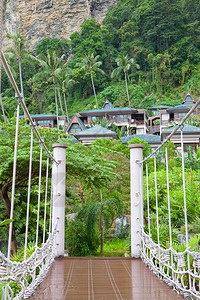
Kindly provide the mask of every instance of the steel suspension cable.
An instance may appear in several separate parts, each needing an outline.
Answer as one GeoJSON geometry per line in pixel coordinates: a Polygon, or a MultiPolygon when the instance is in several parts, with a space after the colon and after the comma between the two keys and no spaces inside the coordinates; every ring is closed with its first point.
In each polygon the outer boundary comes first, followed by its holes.
{"type": "MultiPolygon", "coordinates": [[[[170,244],[171,256],[171,265],[173,265],[174,259],[173,260],[172,245],[172,234],[171,217],[171,211],[170,198],[169,181],[169,172],[168,155],[168,149],[166,144],[165,146],[165,152],[166,168],[167,185],[167,191],[168,207],[168,213],[169,229],[170,244]]],[[[172,274],[172,277],[174,277],[174,274],[172,274]]]]}
{"type": "Polygon", "coordinates": [[[150,225],[150,214],[149,199],[149,189],[148,174],[148,165],[146,161],[146,178],[147,194],[147,206],[148,222],[148,227],[149,235],[151,234],[150,225]]]}
{"type": "Polygon", "coordinates": [[[41,145],[40,153],[40,157],[39,172],[39,180],[38,195],[38,203],[37,216],[37,220],[36,235],[36,248],[38,245],[38,241],[39,227],[39,223],[40,209],[40,205],[41,189],[41,182],[42,166],[42,147],[41,145]]]}
{"type": "Polygon", "coordinates": [[[45,242],[45,237],[46,221],[46,217],[47,201],[48,185],[48,178],[49,162],[49,156],[47,159],[46,174],[46,179],[45,194],[45,201],[44,216],[44,221],[43,236],[43,245],[45,242]]]}
{"type": "Polygon", "coordinates": [[[29,168],[29,172],[28,189],[27,202],[27,206],[26,223],[25,239],[24,256],[24,261],[26,260],[27,250],[28,233],[29,218],[30,202],[31,187],[31,183],[32,167],[32,160],[33,144],[33,131],[31,128],[31,136],[30,151],[29,168]]]}
{"type": "Polygon", "coordinates": [[[154,156],[154,170],[155,186],[155,190],[156,206],[156,213],[157,229],[157,235],[158,245],[160,246],[159,228],[159,222],[158,207],[158,201],[157,186],[157,173],[156,160],[156,156],[154,156]]]}
{"type": "MultiPolygon", "coordinates": [[[[49,228],[49,233],[53,232],[52,231],[52,223],[51,225],[52,221],[52,215],[53,201],[53,176],[52,174],[51,181],[51,190],[50,205],[50,213],[49,228]]],[[[53,171],[53,167],[52,165],[52,169],[53,171]]]]}
{"type": "MultiPolygon", "coordinates": [[[[13,219],[14,205],[15,187],[16,170],[17,162],[17,156],[18,140],[19,122],[19,114],[20,106],[20,102],[18,99],[17,111],[16,126],[15,139],[14,154],[13,169],[12,186],[11,203],[10,215],[10,219],[13,219]]],[[[12,233],[13,227],[13,223],[12,221],[9,225],[9,231],[8,248],[8,259],[10,259],[11,249],[12,233]]]]}
{"type": "Polygon", "coordinates": [[[185,224],[186,240],[186,245],[188,249],[188,241],[189,243],[188,236],[188,229],[187,214],[187,210],[186,195],[185,178],[185,174],[184,157],[184,151],[183,134],[183,125],[181,128],[181,149],[182,165],[182,173],[183,187],[184,203],[184,210],[185,224]]]}
{"type": "MultiPolygon", "coordinates": [[[[184,208],[185,226],[186,238],[186,242],[187,250],[189,247],[188,228],[187,213],[187,205],[186,194],[185,177],[185,172],[184,155],[184,148],[183,135],[183,131],[184,125],[182,125],[180,129],[181,129],[181,147],[182,165],[182,174],[183,186],[184,204],[184,208]]],[[[188,252],[187,254],[188,266],[188,270],[190,270],[190,257],[188,252]]],[[[191,278],[190,274],[188,274],[189,278],[188,277],[189,281],[190,289],[191,287],[191,278]]]]}
{"type": "Polygon", "coordinates": [[[171,213],[170,200],[169,183],[169,174],[168,157],[168,153],[167,144],[165,147],[165,151],[166,165],[166,169],[167,185],[167,190],[168,206],[168,214],[169,224],[169,228],[170,244],[170,248],[172,248],[172,236],[171,219],[171,213]]]}

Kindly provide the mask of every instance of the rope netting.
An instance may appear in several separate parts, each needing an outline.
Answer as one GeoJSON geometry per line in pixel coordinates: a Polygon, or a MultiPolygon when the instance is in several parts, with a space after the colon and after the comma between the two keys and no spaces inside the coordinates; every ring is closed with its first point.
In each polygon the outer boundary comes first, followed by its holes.
{"type": "MultiPolygon", "coordinates": [[[[26,106],[22,95],[20,95],[18,88],[11,73],[4,56],[2,52],[2,59],[5,69],[14,88],[16,93],[17,107],[17,113],[15,131],[15,139],[13,165],[13,171],[11,197],[10,219],[14,219],[14,207],[16,188],[16,177],[19,170],[17,167],[17,162],[19,147],[19,133],[20,117],[19,119],[20,106],[22,106],[30,125],[30,130],[25,130],[24,135],[28,132],[28,136],[23,136],[24,139],[30,139],[30,147],[28,167],[27,203],[26,208],[25,240],[20,242],[24,245],[23,262],[16,262],[12,255],[11,249],[12,247],[13,221],[9,225],[9,231],[7,257],[0,251],[0,293],[1,299],[28,299],[36,288],[42,281],[46,275],[55,257],[56,242],[55,241],[57,229],[58,218],[56,224],[52,224],[52,202],[53,188],[49,186],[53,179],[49,177],[51,167],[49,159],[57,166],[59,164],[48,149],[38,130],[34,124],[26,106]],[[38,175],[34,178],[39,182],[34,182],[37,189],[38,200],[37,205],[37,216],[35,230],[35,237],[34,246],[32,251],[28,251],[29,241],[30,212],[31,200],[31,183],[33,176],[33,158],[34,164],[38,169],[38,175]],[[41,197],[43,198],[44,214],[41,216],[41,197]],[[43,180],[44,192],[42,194],[41,186],[43,180]],[[33,157],[33,153],[38,156],[37,158],[33,157]],[[45,237],[48,232],[48,238],[45,237]],[[34,132],[36,137],[34,140],[34,132]]],[[[25,124],[26,128],[29,125],[25,124]]]]}
{"type": "MultiPolygon", "coordinates": [[[[199,176],[194,180],[198,181],[196,194],[192,193],[194,181],[193,177],[195,176],[193,170],[187,168],[187,177],[186,174],[185,160],[187,154],[183,152],[186,147],[184,137],[184,123],[197,107],[200,103],[200,98],[192,108],[157,149],[142,161],[138,161],[138,164],[142,170],[144,164],[146,175],[144,186],[144,218],[144,225],[140,224],[141,231],[138,233],[141,240],[140,251],[142,259],[154,272],[158,276],[165,281],[168,285],[176,290],[188,299],[200,299],[200,251],[199,244],[200,234],[191,234],[194,238],[195,245],[192,245],[188,231],[190,227],[188,223],[188,210],[191,210],[191,206],[192,197],[198,198],[196,209],[198,209],[199,203],[199,176]],[[179,166],[175,169],[169,157],[169,142],[178,130],[180,134],[180,153],[176,152],[179,157],[179,166]],[[183,237],[185,242],[181,244],[178,233],[183,237]],[[162,172],[158,170],[160,164],[164,165],[162,172]],[[190,178],[190,192],[188,186],[188,178],[190,178]],[[148,171],[151,167],[151,172],[148,171]],[[173,191],[176,187],[176,192],[173,191]],[[178,223],[181,228],[178,228],[178,223]],[[181,235],[179,229],[181,229],[181,235]]],[[[195,203],[193,208],[195,212],[195,203]]],[[[191,220],[191,212],[190,213],[190,222],[191,220]]]]}

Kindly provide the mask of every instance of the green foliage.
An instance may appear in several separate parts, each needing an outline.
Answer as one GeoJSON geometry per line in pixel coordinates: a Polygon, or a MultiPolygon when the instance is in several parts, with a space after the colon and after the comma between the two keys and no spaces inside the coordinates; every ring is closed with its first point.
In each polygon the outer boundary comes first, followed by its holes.
{"type": "Polygon", "coordinates": [[[67,54],[69,50],[69,43],[65,40],[61,40],[57,38],[43,38],[40,43],[36,45],[36,53],[37,55],[41,54],[45,55],[47,54],[47,50],[52,49],[50,50],[58,51],[59,56],[62,56],[62,54],[68,55],[67,54]]]}
{"type": "MultiPolygon", "coordinates": [[[[179,167],[173,167],[169,172],[169,184],[170,194],[171,220],[174,227],[179,228],[185,224],[183,189],[179,187],[182,186],[182,169],[179,167]]],[[[200,201],[199,186],[199,181],[200,175],[199,171],[194,171],[193,170],[185,172],[186,186],[187,213],[188,223],[191,224],[195,221],[193,220],[199,217],[200,212],[199,205],[200,201]]],[[[168,209],[167,186],[166,172],[164,169],[157,171],[157,193],[159,208],[159,219],[161,224],[168,222],[168,209]]],[[[155,187],[155,181],[154,174],[153,172],[149,174],[149,202],[151,203],[150,210],[151,218],[155,220],[156,216],[155,187]]],[[[144,199],[146,199],[146,193],[146,188],[144,188],[144,199]]],[[[145,201],[144,205],[146,208],[146,200],[145,201]]],[[[146,186],[146,180],[143,185],[146,186]]]]}
{"type": "Polygon", "coordinates": [[[8,224],[14,221],[13,219],[7,219],[5,220],[1,222],[0,221],[0,226],[3,226],[8,224]]]}
{"type": "Polygon", "coordinates": [[[67,173],[71,179],[75,176],[85,182],[86,186],[89,187],[92,185],[99,188],[104,186],[108,186],[112,180],[117,177],[114,171],[116,167],[116,162],[106,159],[106,149],[101,148],[93,144],[89,147],[87,147],[79,143],[77,144],[70,144],[69,142],[67,150],[67,157],[68,157],[66,165],[67,173]]]}
{"type": "Polygon", "coordinates": [[[106,55],[101,38],[101,27],[99,23],[96,20],[92,19],[87,19],[81,26],[81,31],[79,34],[77,31],[73,33],[70,37],[70,43],[72,51],[75,55],[77,57],[81,57],[86,53],[90,54],[94,53],[95,56],[100,54],[100,59],[101,59],[106,56],[106,55]]]}
{"type": "Polygon", "coordinates": [[[119,240],[128,238],[129,234],[130,234],[129,229],[130,231],[130,225],[128,224],[124,225],[126,226],[122,226],[118,232],[114,234],[113,238],[119,239],[119,240]]]}
{"type": "Polygon", "coordinates": [[[193,126],[200,127],[200,115],[192,115],[194,116],[190,116],[186,121],[186,123],[193,126]]]}
{"type": "MultiPolygon", "coordinates": [[[[159,225],[159,238],[161,247],[166,248],[170,247],[169,246],[169,227],[167,224],[161,223],[159,225]]],[[[156,221],[154,221],[150,223],[150,233],[152,238],[155,243],[158,243],[157,226],[156,221]]],[[[177,233],[173,231],[173,227],[172,230],[172,239],[174,242],[174,243],[178,241],[177,237],[177,233]]],[[[144,230],[148,233],[148,226],[146,226],[144,230]]]]}
{"type": "Polygon", "coordinates": [[[125,104],[127,100],[126,96],[126,92],[125,85],[120,83],[119,84],[111,85],[106,88],[102,91],[100,93],[100,97],[104,102],[107,98],[110,102],[114,104],[114,106],[123,107],[125,104]]]}
{"type": "MultiPolygon", "coordinates": [[[[200,46],[199,27],[200,18],[198,1],[184,0],[168,0],[150,1],[120,0],[108,10],[102,26],[95,19],[88,19],[81,26],[81,31],[73,33],[70,38],[70,42],[56,38],[44,38],[36,47],[36,54],[47,55],[48,51],[58,51],[58,56],[68,58],[67,66],[73,69],[73,79],[75,83],[67,88],[66,101],[69,107],[69,116],[76,112],[94,108],[94,97],[92,97],[94,90],[91,85],[91,74],[77,66],[85,55],[98,57],[105,75],[93,70],[94,84],[97,95],[98,103],[107,98],[117,106],[127,106],[127,97],[130,105],[136,108],[147,108],[153,105],[162,104],[173,106],[180,103],[188,88],[195,98],[199,95],[200,87],[200,76],[199,67],[200,55],[198,50],[200,46]],[[120,82],[116,84],[116,78],[111,79],[109,75],[117,73],[115,62],[119,63],[119,59],[127,57],[127,52],[134,61],[135,66],[140,66],[140,70],[135,73],[135,68],[129,68],[129,79],[126,86],[120,82]]],[[[46,74],[35,76],[41,71],[26,56],[29,47],[24,36],[18,32],[15,36],[10,36],[14,43],[13,49],[18,57],[22,57],[22,70],[25,100],[32,113],[55,113],[54,97],[49,78],[46,74]]],[[[7,117],[13,116],[14,93],[3,70],[2,75],[2,90],[4,94],[3,101],[7,117]]],[[[10,64],[16,76],[17,83],[19,86],[18,61],[10,57],[10,64]]],[[[191,122],[195,125],[199,121],[192,117],[191,122]]],[[[58,113],[62,114],[62,108],[58,106],[58,113]]]]}
{"type": "MultiPolygon", "coordinates": [[[[200,238],[197,236],[192,236],[194,237],[190,238],[189,242],[189,246],[191,250],[192,251],[199,252],[200,250],[198,243],[199,243],[200,238]]],[[[187,246],[185,245],[187,244],[182,244],[175,242],[177,243],[173,243],[173,249],[178,252],[183,252],[185,251],[187,246]]]]}
{"type": "Polygon", "coordinates": [[[187,157],[185,159],[185,168],[186,168],[190,169],[195,170],[199,169],[200,171],[200,147],[198,147],[196,155],[193,151],[192,147],[190,146],[188,146],[187,149],[187,157]]]}
{"type": "Polygon", "coordinates": [[[127,145],[122,144],[120,140],[112,140],[112,141],[108,139],[97,139],[94,143],[94,144],[103,148],[109,153],[109,152],[114,153],[114,152],[119,153],[121,153],[127,156],[128,158],[130,155],[130,151],[127,145]]]}
{"type": "MultiPolygon", "coordinates": [[[[112,239],[106,242],[105,241],[104,247],[104,251],[103,256],[105,257],[124,257],[125,253],[129,253],[130,243],[129,239],[112,239]]],[[[102,256],[102,255],[97,254],[99,255],[94,255],[97,256],[102,256]]],[[[100,252],[100,248],[99,247],[98,252],[100,252]]]]}
{"type": "Polygon", "coordinates": [[[122,198],[115,191],[107,194],[103,191],[102,204],[98,192],[95,199],[99,202],[94,202],[94,199],[93,199],[82,206],[82,207],[77,213],[75,220],[67,221],[66,234],[66,238],[67,248],[70,256],[79,256],[94,255],[99,247],[100,241],[100,224],[103,217],[104,236],[107,233],[112,224],[115,217],[123,214],[123,205],[122,198]]]}
{"type": "Polygon", "coordinates": [[[132,140],[127,143],[130,144],[142,144],[144,145],[143,152],[143,156],[144,158],[148,156],[151,152],[151,145],[150,145],[144,140],[137,138],[133,138],[132,140]]]}
{"type": "Polygon", "coordinates": [[[66,228],[66,246],[69,252],[69,256],[86,256],[90,255],[95,254],[99,246],[100,242],[100,237],[98,231],[97,216],[98,218],[99,204],[94,204],[92,205],[88,205],[81,209],[78,214],[74,220],[67,221],[66,228]]]}
{"type": "MultiPolygon", "coordinates": [[[[81,144],[71,144],[69,139],[62,136],[59,142],[68,143],[67,154],[67,179],[72,182],[80,180],[83,183],[86,190],[93,187],[108,187],[118,176],[114,171],[116,167],[116,162],[112,161],[107,158],[107,150],[95,145],[88,147],[81,144]]],[[[30,127],[25,125],[25,121],[21,119],[19,126],[18,152],[17,161],[16,183],[15,204],[16,210],[14,210],[14,225],[17,241],[22,245],[24,241],[26,210],[27,188],[30,149],[30,127]]],[[[0,204],[3,219],[9,218],[10,193],[12,184],[11,177],[12,179],[13,155],[13,151],[15,140],[15,120],[13,117],[8,124],[0,123],[0,128],[1,132],[0,137],[0,189],[1,193],[0,204]]],[[[32,169],[32,179],[31,200],[30,211],[29,234],[28,241],[34,241],[35,235],[37,209],[38,183],[40,148],[38,141],[34,138],[34,143],[32,169]]],[[[44,136],[45,143],[49,149],[52,149],[52,144],[56,142],[58,137],[57,130],[46,128],[39,129],[41,135],[44,136]]],[[[40,211],[41,217],[44,213],[44,202],[45,184],[46,162],[46,155],[43,155],[42,170],[41,202],[40,211]]],[[[7,239],[7,228],[1,227],[0,234],[1,240],[7,239]]],[[[43,227],[42,217],[40,221],[39,242],[41,243],[43,227]]],[[[49,188],[48,199],[50,198],[50,190],[49,188]]],[[[49,215],[49,206],[47,210],[47,215],[49,215]]],[[[73,190],[73,200],[75,197],[73,190]]],[[[49,186],[51,180],[49,178],[49,186]]]]}
{"type": "MultiPolygon", "coordinates": [[[[11,258],[12,261],[15,262],[23,262],[24,260],[24,245],[22,245],[16,254],[14,254],[11,258]]],[[[27,247],[26,258],[28,259],[35,251],[35,243],[32,242],[27,245],[27,247]]]]}
{"type": "Polygon", "coordinates": [[[16,35],[12,35],[8,33],[7,36],[12,42],[14,47],[12,48],[11,48],[14,52],[18,59],[20,59],[26,54],[28,45],[27,45],[28,43],[26,37],[23,35],[18,31],[17,31],[16,35]]]}

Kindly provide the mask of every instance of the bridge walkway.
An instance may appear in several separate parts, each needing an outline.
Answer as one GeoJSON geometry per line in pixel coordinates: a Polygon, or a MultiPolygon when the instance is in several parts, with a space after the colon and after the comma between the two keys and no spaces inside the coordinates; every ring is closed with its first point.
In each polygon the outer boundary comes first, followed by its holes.
{"type": "Polygon", "coordinates": [[[52,300],[63,300],[67,299],[72,300],[108,300],[116,300],[170,300],[181,300],[183,298],[156,277],[140,259],[112,258],[57,258],[48,273],[47,276],[30,299],[33,300],[52,300]]]}

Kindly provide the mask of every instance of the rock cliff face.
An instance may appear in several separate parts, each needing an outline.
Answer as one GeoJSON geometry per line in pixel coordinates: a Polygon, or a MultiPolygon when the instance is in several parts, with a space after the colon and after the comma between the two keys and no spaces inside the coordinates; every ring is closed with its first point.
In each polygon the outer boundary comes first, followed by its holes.
{"type": "MultiPolygon", "coordinates": [[[[117,2],[117,0],[7,0],[5,15],[5,24],[4,33],[8,32],[15,35],[16,30],[20,28],[23,34],[30,40],[33,47],[44,38],[47,37],[53,38],[54,37],[66,39],[75,31],[79,31],[82,23],[88,18],[95,18],[98,22],[102,21],[106,14],[107,10],[117,2]]],[[[9,42],[5,39],[3,44],[5,45],[9,42]]]]}

